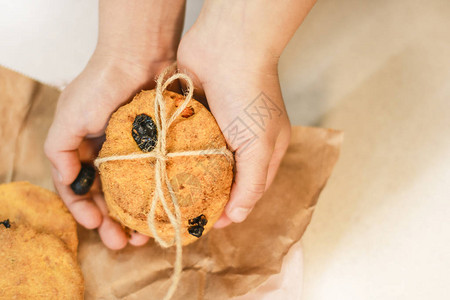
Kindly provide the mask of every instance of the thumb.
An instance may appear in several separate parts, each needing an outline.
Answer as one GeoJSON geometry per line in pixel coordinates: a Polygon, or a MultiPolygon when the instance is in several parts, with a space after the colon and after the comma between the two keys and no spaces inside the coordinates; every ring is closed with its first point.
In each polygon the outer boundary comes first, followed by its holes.
{"type": "Polygon", "coordinates": [[[273,150],[268,144],[256,142],[251,149],[243,149],[240,154],[239,149],[236,152],[236,170],[235,181],[232,187],[229,201],[225,209],[225,213],[230,220],[236,223],[244,221],[253,208],[257,201],[261,198],[265,191],[267,178],[268,169],[273,150]]]}

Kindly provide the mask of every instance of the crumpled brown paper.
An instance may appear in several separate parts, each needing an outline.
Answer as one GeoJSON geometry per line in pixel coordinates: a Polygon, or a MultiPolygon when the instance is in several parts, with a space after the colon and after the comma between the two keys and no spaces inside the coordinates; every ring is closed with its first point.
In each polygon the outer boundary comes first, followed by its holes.
{"type": "MultiPolygon", "coordinates": [[[[279,272],[284,257],[292,245],[300,239],[310,221],[317,200],[338,158],[342,135],[339,131],[314,128],[294,127],[291,142],[274,182],[265,195],[258,203],[246,221],[240,224],[234,224],[224,229],[214,230],[196,242],[183,248],[183,272],[179,287],[173,299],[225,299],[244,294],[260,285],[271,275],[279,272]]],[[[6,69],[0,68],[0,182],[25,180],[53,190],[49,166],[43,152],[43,143],[53,115],[59,93],[54,89],[6,69]]],[[[120,251],[110,251],[103,246],[96,232],[79,228],[80,243],[78,256],[84,273],[86,288],[86,299],[160,299],[168,288],[174,260],[174,249],[162,249],[152,241],[147,245],[139,248],[128,246],[120,251]]]]}

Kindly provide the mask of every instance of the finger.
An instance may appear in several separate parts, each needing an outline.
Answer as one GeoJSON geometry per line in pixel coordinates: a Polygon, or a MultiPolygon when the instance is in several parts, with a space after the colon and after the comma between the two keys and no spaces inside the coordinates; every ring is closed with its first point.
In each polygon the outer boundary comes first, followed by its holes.
{"type": "Polygon", "coordinates": [[[231,224],[232,222],[227,216],[224,212],[215,224],[214,224],[213,228],[219,228],[217,229],[223,228],[231,224]]]}
{"type": "Polygon", "coordinates": [[[80,144],[78,149],[80,161],[84,162],[88,162],[92,164],[93,164],[93,162],[97,157],[100,150],[106,138],[105,134],[94,138],[88,138],[84,139],[82,143],[80,144]]]}
{"type": "Polygon", "coordinates": [[[76,178],[81,168],[78,149],[79,146],[83,140],[83,136],[72,133],[74,129],[69,129],[67,125],[55,120],[50,129],[44,146],[45,153],[56,170],[55,179],[64,185],[70,185],[76,178]]]}
{"type": "Polygon", "coordinates": [[[236,152],[236,170],[235,181],[231,189],[230,200],[225,209],[225,213],[230,220],[237,223],[244,221],[256,203],[262,196],[265,190],[269,163],[272,155],[273,147],[268,144],[261,142],[253,145],[252,149],[245,149],[240,152],[240,148],[236,152]]]}
{"type": "Polygon", "coordinates": [[[127,244],[128,240],[126,235],[122,228],[118,223],[113,220],[108,216],[104,216],[101,224],[98,230],[101,239],[105,246],[113,250],[118,250],[124,248],[127,244]]]}
{"type": "Polygon", "coordinates": [[[129,240],[129,243],[134,246],[141,246],[147,243],[149,239],[149,237],[147,236],[134,231],[133,230],[130,234],[131,236],[129,240]]]}
{"type": "Polygon", "coordinates": [[[108,209],[106,203],[102,194],[98,192],[94,194],[93,198],[103,217],[102,222],[98,228],[98,232],[103,243],[109,248],[113,250],[118,250],[124,248],[128,242],[128,238],[122,226],[111,218],[108,213],[108,209]]]}
{"type": "MultiPolygon", "coordinates": [[[[277,147],[274,151],[273,155],[271,156],[268,168],[266,181],[264,191],[266,191],[269,187],[273,181],[278,169],[284,155],[287,149],[289,143],[290,137],[290,126],[288,126],[286,130],[282,130],[279,135],[276,142],[277,147]]],[[[226,227],[233,222],[228,218],[225,212],[214,225],[215,228],[222,228],[226,227]]]]}
{"type": "MultiPolygon", "coordinates": [[[[60,181],[56,180],[54,183],[57,190],[63,201],[77,222],[86,228],[93,229],[99,227],[102,221],[102,215],[98,207],[92,202],[91,193],[86,194],[81,196],[75,194],[68,185],[63,185],[60,181]]],[[[54,167],[52,169],[53,177],[55,178],[55,173],[57,172],[54,167]]]]}

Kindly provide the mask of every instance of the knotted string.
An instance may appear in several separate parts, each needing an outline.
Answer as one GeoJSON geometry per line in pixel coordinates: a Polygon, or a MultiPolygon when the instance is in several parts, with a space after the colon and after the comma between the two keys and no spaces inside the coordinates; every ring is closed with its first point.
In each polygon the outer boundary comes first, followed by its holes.
{"type": "Polygon", "coordinates": [[[177,73],[173,75],[164,82],[165,77],[173,66],[170,66],[161,73],[157,79],[156,92],[154,105],[155,115],[155,121],[158,132],[158,142],[152,152],[146,153],[136,153],[99,158],[94,161],[95,166],[99,169],[100,164],[110,161],[143,159],[146,158],[155,158],[155,184],[154,195],[150,205],[150,210],[147,216],[147,220],[148,226],[152,233],[154,238],[160,246],[167,248],[175,244],[176,248],[176,255],[172,282],[164,298],[166,300],[170,299],[173,295],[181,278],[182,264],[181,218],[181,213],[177,198],[168,177],[166,166],[167,159],[171,157],[209,155],[224,155],[231,163],[233,160],[233,154],[225,147],[218,149],[210,149],[167,153],[166,146],[166,138],[168,129],[173,122],[182,112],[187,106],[192,99],[194,87],[191,79],[186,75],[181,73],[177,73]],[[183,102],[167,121],[165,102],[163,94],[169,85],[179,79],[184,80],[187,84],[187,93],[183,102]],[[159,200],[174,230],[174,239],[169,242],[160,237],[156,229],[154,221],[156,207],[159,200]],[[174,209],[174,214],[169,208],[163,192],[163,181],[167,187],[174,209]]]}

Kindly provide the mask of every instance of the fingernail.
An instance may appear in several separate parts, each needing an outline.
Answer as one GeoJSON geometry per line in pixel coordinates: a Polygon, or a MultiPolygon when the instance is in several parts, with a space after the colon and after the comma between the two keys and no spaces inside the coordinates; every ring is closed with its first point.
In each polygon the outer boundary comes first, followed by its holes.
{"type": "Polygon", "coordinates": [[[228,214],[227,214],[229,218],[230,219],[234,222],[240,222],[244,221],[250,212],[251,210],[250,208],[236,207],[230,210],[228,214]]]}

